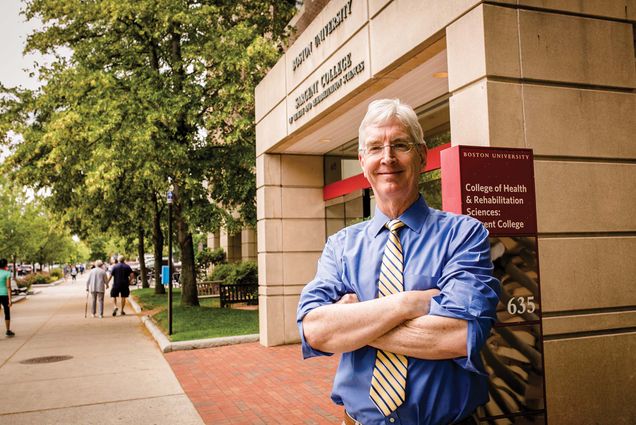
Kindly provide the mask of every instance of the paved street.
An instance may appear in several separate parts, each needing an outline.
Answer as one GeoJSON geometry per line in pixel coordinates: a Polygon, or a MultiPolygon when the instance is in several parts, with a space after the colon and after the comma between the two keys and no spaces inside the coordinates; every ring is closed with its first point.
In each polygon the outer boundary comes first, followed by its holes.
{"type": "Polygon", "coordinates": [[[164,356],[131,308],[127,307],[127,316],[111,317],[112,305],[107,297],[104,319],[84,318],[86,273],[75,282],[70,281],[54,287],[37,288],[38,293],[12,306],[12,327],[17,337],[6,338],[3,331],[0,336],[0,424],[100,424],[202,424],[215,425],[238,424],[339,424],[343,411],[329,399],[332,380],[337,363],[337,356],[302,361],[299,345],[267,348],[254,343],[168,353],[164,356]],[[50,356],[70,356],[66,360],[44,363],[26,364],[22,362],[50,356]]]}
{"type": "Polygon", "coordinates": [[[127,308],[128,316],[111,317],[112,307],[107,298],[104,319],[84,318],[85,288],[86,273],[76,282],[38,289],[40,293],[14,305],[12,309],[12,328],[17,336],[13,338],[5,338],[3,325],[0,341],[0,424],[20,425],[25,424],[100,424],[202,424],[202,420],[186,395],[167,362],[131,308],[127,308]],[[37,364],[22,364],[23,361],[46,356],[70,356],[68,360],[37,364]]]}

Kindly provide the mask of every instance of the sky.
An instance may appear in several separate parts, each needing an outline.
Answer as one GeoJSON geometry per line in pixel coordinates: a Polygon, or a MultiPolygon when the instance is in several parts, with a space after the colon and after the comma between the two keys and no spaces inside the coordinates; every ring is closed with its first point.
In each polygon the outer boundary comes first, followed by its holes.
{"type": "Polygon", "coordinates": [[[0,80],[4,85],[9,87],[20,86],[24,88],[35,89],[39,84],[36,78],[30,78],[28,72],[23,69],[32,69],[34,61],[43,59],[38,55],[29,55],[24,58],[22,53],[26,42],[27,36],[38,24],[33,22],[26,22],[26,18],[18,13],[23,7],[21,0],[0,0],[0,44],[0,80]]]}
{"type": "MultiPolygon", "coordinates": [[[[29,89],[35,89],[41,86],[37,78],[29,76],[29,72],[33,70],[34,61],[43,62],[43,56],[35,54],[23,56],[23,52],[28,35],[36,28],[39,22],[27,22],[25,17],[19,13],[24,6],[20,0],[0,0],[0,82],[6,87],[14,87],[18,86],[29,89]]],[[[4,161],[9,152],[6,146],[0,146],[0,162],[4,161]]]]}

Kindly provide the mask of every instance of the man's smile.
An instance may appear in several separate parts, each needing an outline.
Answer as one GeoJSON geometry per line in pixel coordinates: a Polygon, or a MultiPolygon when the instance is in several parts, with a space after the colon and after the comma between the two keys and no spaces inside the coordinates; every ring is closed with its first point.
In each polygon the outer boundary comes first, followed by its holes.
{"type": "Polygon", "coordinates": [[[377,171],[376,174],[379,175],[390,175],[399,174],[404,172],[404,170],[388,170],[384,171],[377,171]]]}

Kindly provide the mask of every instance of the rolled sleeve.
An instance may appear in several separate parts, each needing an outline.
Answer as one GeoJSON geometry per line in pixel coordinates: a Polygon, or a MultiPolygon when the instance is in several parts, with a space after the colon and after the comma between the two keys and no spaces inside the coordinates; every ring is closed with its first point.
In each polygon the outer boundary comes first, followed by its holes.
{"type": "Polygon", "coordinates": [[[443,277],[437,282],[441,293],[431,300],[430,314],[440,316],[466,320],[468,327],[466,346],[468,356],[454,359],[456,363],[465,369],[480,374],[484,374],[480,354],[482,348],[496,319],[496,307],[498,302],[500,288],[498,280],[492,276],[492,263],[490,257],[490,247],[487,230],[478,222],[471,219],[470,227],[461,229],[451,244],[451,256],[444,268],[443,277]]]}
{"type": "Polygon", "coordinates": [[[303,358],[308,358],[318,356],[332,355],[334,353],[329,353],[314,349],[307,342],[304,335],[303,326],[303,320],[306,315],[314,309],[324,305],[330,305],[337,301],[346,293],[352,291],[347,291],[342,278],[342,269],[338,262],[336,252],[338,248],[338,244],[332,236],[328,241],[319,260],[316,275],[314,279],[306,285],[301,294],[297,311],[297,325],[299,330],[301,341],[303,358]]]}

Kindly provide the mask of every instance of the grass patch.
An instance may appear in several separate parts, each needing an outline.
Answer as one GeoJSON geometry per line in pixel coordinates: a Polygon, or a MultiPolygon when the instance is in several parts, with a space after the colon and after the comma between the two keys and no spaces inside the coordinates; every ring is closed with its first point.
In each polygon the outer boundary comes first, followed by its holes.
{"type": "MultiPolygon", "coordinates": [[[[200,298],[201,307],[183,307],[179,305],[181,293],[179,289],[173,289],[173,335],[168,338],[172,341],[182,341],[196,339],[254,334],[259,332],[258,319],[258,311],[254,310],[220,309],[218,298],[200,298]]],[[[145,311],[155,311],[151,316],[167,336],[168,326],[168,295],[158,295],[154,293],[154,288],[141,288],[130,293],[145,311]]]]}

